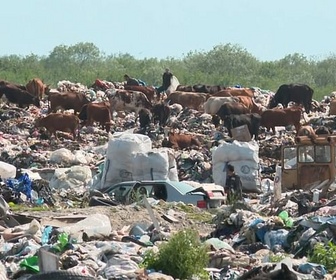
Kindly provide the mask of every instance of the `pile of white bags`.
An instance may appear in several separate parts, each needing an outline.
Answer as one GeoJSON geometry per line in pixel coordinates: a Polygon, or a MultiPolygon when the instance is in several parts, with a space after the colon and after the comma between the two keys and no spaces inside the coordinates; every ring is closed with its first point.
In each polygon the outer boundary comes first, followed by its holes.
{"type": "Polygon", "coordinates": [[[260,192],[261,182],[259,171],[260,168],[259,163],[259,147],[256,141],[245,142],[241,142],[234,140],[232,143],[224,142],[212,151],[213,175],[214,182],[219,185],[225,186],[226,178],[226,166],[229,164],[233,165],[235,169],[235,173],[240,176],[242,183],[243,191],[252,192],[260,192]]]}
{"type": "Polygon", "coordinates": [[[145,135],[128,133],[120,133],[115,135],[110,141],[109,140],[100,187],[103,188],[125,181],[142,180],[178,180],[176,163],[174,157],[167,148],[157,149],[152,149],[152,143],[149,137],[145,135]]]}

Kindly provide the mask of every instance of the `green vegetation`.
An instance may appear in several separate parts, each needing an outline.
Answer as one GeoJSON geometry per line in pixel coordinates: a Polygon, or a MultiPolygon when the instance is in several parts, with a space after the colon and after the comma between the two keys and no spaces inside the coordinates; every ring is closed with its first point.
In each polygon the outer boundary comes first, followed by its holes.
{"type": "Polygon", "coordinates": [[[269,261],[272,263],[276,263],[280,262],[287,257],[286,256],[285,254],[270,254],[269,257],[269,261]]]}
{"type": "Polygon", "coordinates": [[[328,244],[318,243],[316,244],[309,257],[309,262],[320,264],[325,266],[329,273],[332,273],[336,268],[336,244],[330,241],[328,244]]]}
{"type": "Polygon", "coordinates": [[[159,252],[155,253],[154,251],[150,250],[145,253],[144,259],[142,266],[148,269],[153,269],[157,271],[161,271],[166,274],[181,279],[191,279],[192,276],[198,276],[202,279],[207,279],[204,269],[208,264],[209,260],[208,254],[205,246],[201,244],[197,231],[189,229],[177,232],[168,242],[161,245],[159,252]]]}
{"type": "Polygon", "coordinates": [[[335,89],[336,79],[336,55],[331,55],[322,60],[309,59],[302,54],[294,53],[276,61],[260,61],[240,46],[229,44],[215,46],[211,51],[191,51],[180,59],[170,58],[163,59],[151,58],[137,59],[126,53],[107,55],[103,53],[92,43],[80,43],[70,46],[61,45],[55,47],[48,56],[39,57],[33,54],[24,57],[15,55],[4,56],[0,57],[0,79],[23,84],[35,77],[43,79],[45,83],[50,84],[55,87],[59,80],[68,80],[90,86],[97,78],[112,81],[121,81],[125,73],[145,81],[150,85],[161,85],[161,76],[165,67],[169,67],[179,80],[181,84],[195,84],[200,83],[216,85],[232,86],[238,84],[248,87],[256,86],[265,89],[276,91],[279,86],[284,83],[306,83],[315,90],[314,98],[320,100],[324,95],[328,95],[335,89]]]}

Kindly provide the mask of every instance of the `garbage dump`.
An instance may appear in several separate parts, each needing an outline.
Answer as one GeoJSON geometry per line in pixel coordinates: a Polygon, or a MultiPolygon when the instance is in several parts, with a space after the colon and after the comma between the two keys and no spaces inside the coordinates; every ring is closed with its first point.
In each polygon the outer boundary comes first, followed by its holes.
{"type": "MultiPolygon", "coordinates": [[[[336,269],[336,222],[335,183],[328,180],[327,189],[322,175],[309,187],[302,189],[294,179],[287,189],[282,189],[278,177],[297,169],[286,170],[283,164],[283,147],[297,145],[296,134],[291,125],[277,128],[275,135],[263,130],[258,139],[245,142],[230,138],[226,127],[213,125],[212,115],[185,107],[172,112],[167,123],[169,132],[152,121],[144,130],[140,129],[136,112],[114,111],[110,133],[95,125],[79,126],[80,140],[75,140],[66,132],[57,132],[59,140],[50,135],[46,129],[34,127],[35,120],[49,111],[46,100],[40,110],[33,106],[26,110],[4,104],[0,111],[0,185],[0,214],[1,254],[0,279],[70,279],[77,276],[86,279],[170,279],[206,276],[211,279],[286,279],[331,279],[336,269]],[[242,180],[244,188],[243,199],[228,205],[225,200],[217,207],[209,209],[181,201],[168,202],[151,196],[150,192],[140,193],[127,205],[114,201],[114,194],[104,191],[116,183],[120,184],[120,194],[129,197],[132,189],[126,182],[167,181],[178,183],[193,181],[201,185],[213,183],[225,187],[226,164],[232,164],[242,180]],[[202,144],[181,149],[162,147],[171,131],[178,135],[193,135],[202,144]],[[182,246],[191,241],[197,253],[182,254],[176,246],[176,242],[182,246]],[[188,262],[202,266],[187,267],[188,262]],[[202,262],[194,257],[205,256],[202,262]],[[197,234],[184,235],[189,230],[197,234]],[[175,269],[183,264],[183,269],[175,269]]],[[[68,81],[59,81],[56,91],[84,92],[90,100],[99,102],[108,100],[123,84],[98,80],[90,87],[68,81]]],[[[329,103],[321,102],[325,110],[305,113],[306,122],[314,128],[325,126],[333,131],[336,127],[334,116],[329,115],[329,103]]],[[[254,100],[265,107],[274,93],[258,89],[254,100]]],[[[330,162],[317,163],[319,170],[332,170],[335,154],[331,154],[330,162]]],[[[194,195],[213,197],[217,194],[204,188],[205,192],[194,195]]],[[[326,138],[320,144],[326,146],[333,145],[333,138],[326,138]]],[[[299,147],[295,156],[299,157],[299,147]]],[[[313,156],[317,157],[317,147],[313,156]]],[[[288,178],[282,177],[284,183],[288,178]]]]}

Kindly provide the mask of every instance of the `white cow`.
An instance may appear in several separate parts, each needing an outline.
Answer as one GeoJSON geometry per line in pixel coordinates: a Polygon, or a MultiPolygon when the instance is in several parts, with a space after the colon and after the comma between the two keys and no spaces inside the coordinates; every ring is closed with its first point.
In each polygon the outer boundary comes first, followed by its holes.
{"type": "Polygon", "coordinates": [[[216,114],[222,105],[227,102],[239,102],[239,99],[236,97],[210,97],[204,104],[204,111],[205,113],[213,115],[216,114]]]}

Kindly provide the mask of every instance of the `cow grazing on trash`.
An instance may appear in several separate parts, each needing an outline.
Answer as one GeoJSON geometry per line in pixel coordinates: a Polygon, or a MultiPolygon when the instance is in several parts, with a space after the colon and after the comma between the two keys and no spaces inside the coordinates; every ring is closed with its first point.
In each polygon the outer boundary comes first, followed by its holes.
{"type": "Polygon", "coordinates": [[[139,110],[139,114],[138,115],[140,127],[142,129],[148,128],[150,125],[152,116],[151,112],[147,109],[145,108],[143,108],[139,110]]]}
{"type": "Polygon", "coordinates": [[[35,78],[31,80],[26,84],[27,91],[33,95],[37,97],[41,100],[43,99],[46,94],[48,94],[50,89],[49,86],[44,84],[43,81],[38,78],[35,78]]]}
{"type": "Polygon", "coordinates": [[[227,89],[220,91],[211,95],[211,96],[216,97],[222,97],[239,96],[243,96],[254,97],[254,89],[250,88],[227,88],[227,89]]]}
{"type": "Polygon", "coordinates": [[[49,93],[48,98],[49,108],[49,112],[56,113],[58,109],[64,110],[68,110],[73,109],[75,114],[81,111],[81,109],[84,105],[89,103],[90,101],[89,100],[84,93],[68,92],[61,93],[57,92],[53,93],[49,93]]]}
{"type": "Polygon", "coordinates": [[[275,127],[278,126],[283,126],[294,125],[296,130],[296,132],[298,132],[301,126],[300,122],[302,113],[301,109],[297,108],[287,108],[283,109],[268,109],[264,111],[261,115],[261,126],[266,127],[269,132],[271,128],[274,135],[275,133],[275,127]]]}
{"type": "Polygon", "coordinates": [[[81,110],[78,116],[80,120],[84,121],[83,124],[88,126],[92,126],[94,122],[98,122],[101,127],[101,128],[106,130],[106,132],[110,132],[111,124],[111,117],[110,106],[109,102],[91,102],[89,103],[84,105],[81,110]]]}
{"type": "Polygon", "coordinates": [[[240,103],[224,103],[220,108],[216,114],[217,114],[223,121],[225,117],[231,115],[237,115],[250,113],[250,110],[244,105],[240,103]]]}
{"type": "Polygon", "coordinates": [[[162,146],[165,147],[177,149],[182,149],[196,147],[201,147],[201,143],[197,138],[196,136],[187,134],[180,134],[170,131],[168,134],[168,139],[163,140],[162,146]]]}
{"type": "Polygon", "coordinates": [[[152,106],[152,104],[151,103],[143,92],[136,91],[118,90],[117,90],[115,94],[109,98],[110,106],[111,113],[113,118],[113,113],[116,111],[133,111],[137,114],[135,115],[138,116],[138,112],[143,108],[150,110],[151,110],[152,106]]]}
{"type": "Polygon", "coordinates": [[[78,117],[73,114],[53,113],[51,113],[46,116],[41,118],[36,119],[35,124],[36,127],[45,127],[47,130],[51,135],[52,137],[53,133],[57,141],[58,139],[56,132],[59,131],[67,132],[72,133],[74,141],[76,138],[76,130],[78,130],[78,136],[77,134],[78,140],[80,136],[79,133],[79,125],[80,121],[78,117]]]}
{"type": "Polygon", "coordinates": [[[155,100],[155,88],[148,86],[140,86],[142,85],[136,86],[128,85],[124,85],[124,89],[127,90],[136,91],[144,93],[149,101],[152,102],[155,100]]]}
{"type": "Polygon", "coordinates": [[[237,102],[240,100],[236,97],[210,97],[204,104],[204,111],[205,113],[213,115],[217,113],[222,105],[225,103],[236,102],[237,102]]]}
{"type": "Polygon", "coordinates": [[[30,105],[34,105],[39,108],[40,108],[40,102],[39,98],[32,95],[27,91],[20,88],[12,84],[8,84],[4,83],[0,85],[0,99],[4,94],[9,103],[13,103],[18,105],[21,108],[27,107],[30,105]]]}
{"type": "Polygon", "coordinates": [[[161,103],[153,106],[153,107],[151,110],[152,114],[152,118],[154,122],[154,124],[157,123],[159,123],[159,127],[160,125],[161,127],[166,125],[169,119],[171,113],[171,109],[170,106],[165,103],[161,103]]]}
{"type": "Polygon", "coordinates": [[[166,102],[170,104],[172,104],[176,103],[181,105],[185,108],[188,108],[196,110],[201,110],[203,109],[203,105],[204,103],[207,99],[209,97],[208,94],[203,93],[183,92],[179,91],[175,91],[175,92],[170,93],[165,101],[166,102]]]}
{"type": "Polygon", "coordinates": [[[279,88],[271,100],[270,99],[269,108],[271,109],[277,106],[277,104],[281,103],[284,107],[287,107],[289,102],[292,101],[298,104],[302,104],[305,109],[306,113],[310,113],[312,106],[312,99],[314,91],[308,85],[302,84],[284,84],[279,87],[279,88]]]}
{"type": "Polygon", "coordinates": [[[249,131],[252,138],[254,135],[254,139],[256,140],[258,139],[259,131],[261,120],[261,116],[258,114],[254,113],[250,114],[230,115],[225,116],[223,119],[224,123],[224,126],[228,129],[229,135],[231,138],[232,136],[232,129],[238,127],[245,125],[247,125],[249,131]]]}

